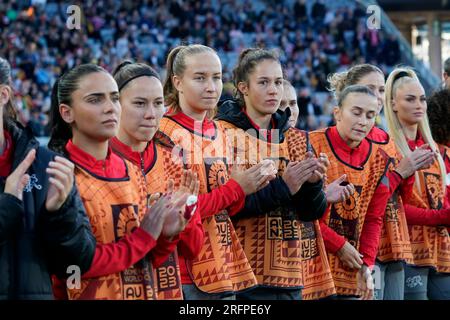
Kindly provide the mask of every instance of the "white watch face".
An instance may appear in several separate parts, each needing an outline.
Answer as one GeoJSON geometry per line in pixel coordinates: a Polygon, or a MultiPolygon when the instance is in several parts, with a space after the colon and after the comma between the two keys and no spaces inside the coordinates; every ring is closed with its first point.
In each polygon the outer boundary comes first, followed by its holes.
{"type": "Polygon", "coordinates": [[[191,205],[195,204],[197,201],[197,196],[193,195],[191,195],[187,198],[186,203],[186,205],[190,206],[191,205]]]}

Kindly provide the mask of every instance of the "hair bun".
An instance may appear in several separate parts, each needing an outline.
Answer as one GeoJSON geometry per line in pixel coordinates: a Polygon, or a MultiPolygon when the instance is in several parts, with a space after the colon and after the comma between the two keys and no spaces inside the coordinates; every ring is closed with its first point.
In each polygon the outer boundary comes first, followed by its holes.
{"type": "Polygon", "coordinates": [[[239,61],[240,61],[246,56],[250,53],[253,52],[260,50],[259,48],[247,48],[243,50],[242,50],[239,56],[239,61]]]}
{"type": "Polygon", "coordinates": [[[115,69],[113,72],[113,76],[114,75],[120,70],[127,65],[132,64],[133,64],[133,61],[129,60],[125,60],[119,64],[115,69]]]}

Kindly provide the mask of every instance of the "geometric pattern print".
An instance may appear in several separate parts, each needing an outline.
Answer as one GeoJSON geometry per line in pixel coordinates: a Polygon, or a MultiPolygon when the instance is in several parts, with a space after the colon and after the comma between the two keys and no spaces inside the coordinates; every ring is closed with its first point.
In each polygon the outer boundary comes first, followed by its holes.
{"type": "Polygon", "coordinates": [[[283,219],[280,211],[274,211],[271,213],[259,218],[245,219],[239,220],[236,224],[237,232],[256,277],[259,285],[288,288],[299,288],[303,286],[302,275],[303,277],[299,221],[295,219],[283,219]]]}
{"type": "MultiPolygon", "coordinates": [[[[432,226],[410,225],[408,226],[414,260],[414,265],[419,266],[428,266],[433,268],[442,273],[450,273],[450,238],[447,228],[443,226],[432,226]]],[[[441,176],[438,163],[436,160],[429,169],[421,170],[419,172],[420,185],[422,190],[417,189],[417,184],[414,185],[412,196],[408,198],[407,203],[420,208],[433,209],[441,209],[444,201],[444,192],[442,189],[441,176]]]]}
{"type": "MultiPolygon", "coordinates": [[[[326,153],[330,161],[330,165],[327,171],[327,181],[334,181],[345,173],[349,182],[355,186],[355,192],[346,202],[333,204],[329,213],[325,220],[328,226],[338,233],[345,236],[348,241],[359,251],[359,240],[369,204],[376,189],[382,178],[385,171],[390,162],[388,156],[377,145],[373,144],[371,152],[362,170],[351,167],[343,163],[335,156],[327,139],[325,129],[310,133],[310,140],[313,148],[318,155],[321,152],[326,153]]],[[[336,289],[337,295],[355,295],[359,296],[360,292],[357,287],[357,269],[353,270],[344,266],[336,254],[328,253],[329,261],[336,289]]]]}
{"type": "Polygon", "coordinates": [[[392,261],[403,261],[409,264],[413,264],[413,258],[411,245],[405,213],[402,199],[399,194],[399,189],[396,189],[388,201],[384,217],[377,258],[380,261],[384,263],[392,261]]]}
{"type": "Polygon", "coordinates": [[[304,286],[302,293],[303,300],[315,300],[325,298],[336,294],[333,278],[331,272],[325,247],[320,229],[319,221],[317,220],[310,222],[301,222],[302,246],[303,280],[304,286]]]}
{"type": "MultiPolygon", "coordinates": [[[[174,161],[171,148],[156,142],[156,161],[154,165],[146,174],[147,188],[149,195],[157,193],[164,194],[167,188],[166,184],[169,179],[173,179],[175,190],[180,186],[183,170],[182,163],[174,161]]],[[[155,276],[158,294],[158,300],[183,300],[181,277],[177,248],[175,249],[159,267],[154,269],[155,276]]]]}
{"type": "Polygon", "coordinates": [[[198,257],[193,261],[191,272],[195,283],[200,290],[210,293],[237,292],[253,287],[257,284],[255,277],[245,254],[242,248],[226,211],[221,212],[223,213],[203,219],[203,226],[205,230],[205,242],[198,257]],[[223,226],[228,227],[227,231],[223,231],[223,226]]]}
{"type": "MultiPolygon", "coordinates": [[[[119,180],[98,179],[79,167],[75,168],[75,180],[95,237],[98,243],[105,244],[117,242],[123,236],[132,232],[144,215],[146,196],[145,188],[142,184],[142,178],[138,168],[129,162],[124,160],[128,170],[129,177],[119,180]]],[[[123,300],[127,299],[136,300],[151,300],[156,299],[156,289],[154,285],[154,280],[152,264],[148,258],[144,258],[133,266],[121,272],[84,280],[81,283],[81,289],[67,290],[70,299],[104,299],[123,300]]]]}
{"type": "Polygon", "coordinates": [[[154,269],[157,288],[158,294],[158,300],[182,300],[183,298],[180,271],[177,249],[170,254],[164,263],[162,263],[159,267],[154,269]]]}
{"type": "MultiPolygon", "coordinates": [[[[385,263],[392,261],[403,261],[409,264],[413,264],[413,258],[407,223],[403,203],[400,194],[400,188],[396,189],[388,201],[384,217],[377,258],[380,261],[385,263]]],[[[392,160],[389,166],[391,172],[395,169],[394,164],[397,165],[400,160],[400,156],[397,152],[393,139],[390,139],[389,143],[385,145],[380,144],[379,146],[387,153],[392,160]]]]}
{"type": "Polygon", "coordinates": [[[151,175],[147,174],[147,179],[152,179],[148,183],[149,186],[154,187],[157,192],[166,192],[166,185],[162,185],[161,181],[166,183],[171,178],[174,182],[174,186],[177,187],[181,184],[181,181],[184,169],[181,157],[172,149],[166,147],[156,143],[157,157],[157,163],[155,163],[155,167],[163,168],[162,170],[158,169],[158,173],[162,174],[165,176],[158,175],[155,177],[151,177],[151,175]],[[154,181],[156,180],[160,182],[154,181]]]}
{"type": "MultiPolygon", "coordinates": [[[[256,279],[245,254],[226,210],[222,211],[211,217],[201,218],[205,235],[204,243],[198,256],[192,262],[192,266],[188,266],[193,281],[201,291],[209,293],[236,292],[250,288],[256,285],[256,279]]],[[[200,194],[207,193],[226,183],[229,178],[229,152],[225,149],[226,141],[222,128],[216,121],[217,134],[214,139],[200,137],[184,128],[168,117],[164,117],[160,124],[160,130],[171,139],[183,152],[183,158],[186,167],[197,173],[200,184],[200,194]],[[201,163],[197,163],[200,158],[201,163]]]]}
{"type": "MultiPolygon", "coordinates": [[[[302,299],[307,300],[312,300],[321,299],[336,294],[334,283],[322,235],[320,229],[319,220],[311,222],[300,222],[301,232],[301,242],[303,281],[302,299]]],[[[300,161],[304,156],[304,150],[307,149],[307,133],[303,131],[294,129],[289,129],[286,133],[286,138],[288,145],[290,161],[300,161]]]]}
{"type": "MultiPolygon", "coordinates": [[[[259,285],[281,288],[301,288],[303,284],[302,255],[300,225],[295,208],[287,205],[276,209],[271,212],[255,217],[238,219],[234,222],[236,230],[245,253],[251,265],[259,285]]],[[[287,141],[280,143],[272,143],[261,140],[227,122],[218,121],[228,132],[228,138],[233,133],[233,140],[229,141],[234,152],[233,158],[238,158],[243,162],[242,169],[247,169],[264,159],[270,159],[274,161],[278,170],[278,175],[282,175],[289,160],[289,154],[287,141]]],[[[299,161],[305,157],[306,149],[306,139],[302,134],[302,139],[298,139],[297,144],[291,146],[299,155],[299,161]]]]}
{"type": "Polygon", "coordinates": [[[365,213],[362,209],[367,208],[369,202],[363,203],[363,199],[368,199],[361,197],[363,186],[355,185],[355,191],[349,198],[342,202],[332,204],[328,220],[328,226],[332,228],[337,233],[345,237],[350,244],[356,248],[359,248],[359,240],[364,221],[365,213]]]}

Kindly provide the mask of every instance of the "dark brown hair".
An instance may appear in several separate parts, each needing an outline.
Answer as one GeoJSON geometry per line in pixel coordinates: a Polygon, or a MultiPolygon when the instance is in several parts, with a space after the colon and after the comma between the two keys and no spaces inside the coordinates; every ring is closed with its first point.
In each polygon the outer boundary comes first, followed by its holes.
{"type": "Polygon", "coordinates": [[[427,98],[427,112],[429,120],[430,127],[432,134],[433,138],[437,143],[447,145],[450,141],[450,89],[442,89],[435,92],[427,98]]]}
{"type": "Polygon", "coordinates": [[[160,80],[158,73],[151,67],[145,64],[141,63],[133,63],[132,61],[126,60],[117,66],[113,73],[113,76],[118,86],[119,92],[130,82],[135,79],[142,76],[154,77],[160,80]]]}
{"type": "Polygon", "coordinates": [[[62,119],[59,109],[60,104],[66,104],[70,106],[72,103],[72,93],[77,90],[80,80],[87,75],[98,72],[108,72],[100,66],[93,64],[82,64],[70,70],[58,79],[55,83],[52,90],[50,114],[51,126],[51,136],[48,145],[49,149],[64,154],[65,152],[65,145],[72,137],[72,127],[62,119]]]}
{"type": "Polygon", "coordinates": [[[244,105],[244,101],[243,94],[239,91],[238,86],[239,83],[242,82],[248,83],[249,75],[253,72],[255,68],[261,61],[268,60],[272,60],[277,62],[281,64],[278,56],[275,51],[258,48],[249,48],[242,51],[239,56],[237,64],[233,70],[233,83],[235,87],[235,97],[239,102],[242,107],[244,105]]]}

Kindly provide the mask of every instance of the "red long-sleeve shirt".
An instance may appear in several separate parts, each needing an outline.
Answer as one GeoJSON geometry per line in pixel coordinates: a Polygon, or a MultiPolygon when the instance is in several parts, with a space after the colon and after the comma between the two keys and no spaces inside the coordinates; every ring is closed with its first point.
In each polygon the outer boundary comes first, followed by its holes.
{"type": "MultiPolygon", "coordinates": [[[[151,251],[152,256],[152,264],[156,267],[166,260],[169,255],[175,248],[178,241],[178,237],[170,241],[161,236],[157,241],[149,234],[144,230],[138,227],[130,234],[122,238],[115,243],[103,244],[97,244],[94,258],[89,271],[84,274],[83,278],[97,277],[125,270],[143,258],[151,251]]],[[[105,160],[98,160],[69,141],[66,146],[67,151],[71,160],[77,165],[88,170],[92,173],[105,178],[122,178],[126,176],[126,167],[124,161],[109,148],[107,156],[105,160]]]]}
{"type": "MultiPolygon", "coordinates": [[[[180,240],[178,244],[178,252],[179,256],[180,272],[181,280],[182,284],[188,284],[192,283],[188,270],[187,265],[189,262],[197,257],[203,245],[204,241],[204,232],[200,214],[196,212],[191,220],[189,224],[183,231],[180,235],[180,240]]],[[[202,209],[198,209],[199,211],[202,209]]]]}
{"type": "MultiPolygon", "coordinates": [[[[395,171],[390,171],[386,173],[389,180],[389,187],[392,194],[397,188],[400,185],[401,188],[400,193],[403,197],[407,197],[412,193],[414,182],[414,175],[404,179],[395,171]]],[[[391,139],[388,133],[378,127],[374,126],[369,133],[366,138],[370,141],[376,144],[383,145],[387,145],[391,139]]]]}
{"type": "MultiPolygon", "coordinates": [[[[360,244],[359,251],[363,256],[362,260],[366,265],[370,266],[374,265],[377,252],[379,239],[381,231],[383,218],[387,202],[391,194],[390,190],[391,186],[380,183],[376,189],[369,204],[366,214],[360,238],[360,244]]],[[[332,127],[329,131],[329,137],[334,150],[340,159],[353,166],[361,168],[366,160],[370,149],[370,142],[364,139],[359,146],[355,148],[350,148],[342,139],[337,131],[336,127],[332,127]]],[[[330,207],[329,207],[320,222],[321,231],[326,249],[330,252],[334,254],[343,247],[346,241],[345,237],[338,234],[324,222],[329,213],[330,207]]]]}
{"type": "MultiPolygon", "coordinates": [[[[220,186],[208,193],[200,194],[198,200],[200,211],[203,218],[215,215],[222,210],[228,209],[228,214],[232,216],[239,212],[243,207],[245,203],[245,193],[239,184],[234,179],[229,179],[224,185],[220,186]]],[[[175,115],[172,118],[186,128],[197,134],[209,137],[214,136],[216,126],[214,122],[206,118],[201,124],[183,113],[180,112],[175,115]],[[198,131],[201,126],[202,132],[198,131]]]]}
{"type": "MultiPolygon", "coordinates": [[[[445,225],[450,225],[450,206],[449,201],[447,196],[444,200],[444,204],[443,209],[438,210],[434,209],[420,208],[412,205],[406,204],[404,205],[405,209],[405,213],[408,224],[413,225],[426,225],[430,226],[445,225]]],[[[412,151],[426,143],[423,138],[418,131],[416,140],[407,140],[409,146],[412,151]]]]}
{"type": "MultiPolygon", "coordinates": [[[[90,269],[82,275],[82,279],[98,277],[113,273],[118,273],[125,270],[139,261],[147,255],[156,245],[156,241],[146,232],[140,228],[136,228],[132,233],[123,237],[117,243],[101,244],[97,244],[93,261],[90,269]]],[[[68,297],[64,280],[53,276],[53,292],[56,300],[67,300],[68,297]]]]}
{"type": "MultiPolygon", "coordinates": [[[[201,214],[202,208],[206,208],[206,204],[203,204],[204,201],[199,199],[197,202],[197,209],[187,226],[179,235],[179,240],[177,244],[182,284],[190,278],[186,266],[186,260],[192,260],[198,255],[203,245],[204,237],[204,233],[201,218],[201,214]]],[[[135,151],[129,146],[120,141],[116,136],[110,141],[112,148],[128,160],[132,162],[139,167],[143,166],[144,171],[147,171],[153,164],[158,156],[154,151],[154,141],[150,141],[145,149],[142,153],[135,151]]],[[[155,260],[162,262],[157,256],[155,260]]],[[[161,177],[163,180],[165,177],[161,177]]]]}
{"type": "MultiPolygon", "coordinates": [[[[245,194],[241,186],[234,179],[229,179],[225,184],[207,193],[201,194],[198,197],[198,204],[201,217],[204,218],[214,215],[225,209],[227,210],[229,215],[232,216],[241,211],[245,203],[245,194]]],[[[215,122],[206,118],[201,122],[195,120],[181,112],[171,116],[171,118],[175,121],[192,132],[198,135],[208,137],[212,137],[215,135],[217,128],[215,122]]],[[[180,266],[182,281],[183,284],[192,284],[192,281],[187,271],[186,259],[180,258],[180,266]]]]}

